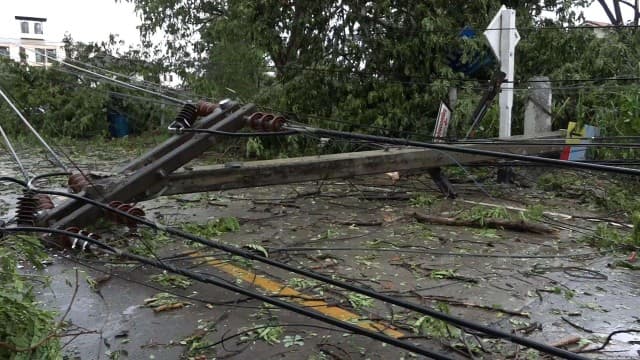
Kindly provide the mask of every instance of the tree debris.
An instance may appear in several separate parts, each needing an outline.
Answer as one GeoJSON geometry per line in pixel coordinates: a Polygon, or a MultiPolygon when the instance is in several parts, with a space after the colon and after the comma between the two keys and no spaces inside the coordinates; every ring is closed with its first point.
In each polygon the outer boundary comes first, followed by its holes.
{"type": "Polygon", "coordinates": [[[540,234],[546,234],[553,233],[555,230],[547,226],[533,223],[522,220],[515,221],[502,219],[491,218],[485,219],[481,222],[479,220],[475,220],[455,218],[435,216],[414,212],[413,217],[418,221],[422,223],[427,223],[451,226],[462,226],[484,228],[492,228],[510,230],[522,232],[528,232],[540,234]]]}

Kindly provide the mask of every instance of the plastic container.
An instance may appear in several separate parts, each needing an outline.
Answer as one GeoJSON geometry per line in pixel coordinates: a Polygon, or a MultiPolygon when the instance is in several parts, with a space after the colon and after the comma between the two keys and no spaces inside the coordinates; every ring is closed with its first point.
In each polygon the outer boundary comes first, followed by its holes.
{"type": "Polygon", "coordinates": [[[126,115],[120,114],[110,114],[109,119],[109,130],[112,137],[117,138],[125,137],[129,135],[129,128],[128,119],[126,115]]]}

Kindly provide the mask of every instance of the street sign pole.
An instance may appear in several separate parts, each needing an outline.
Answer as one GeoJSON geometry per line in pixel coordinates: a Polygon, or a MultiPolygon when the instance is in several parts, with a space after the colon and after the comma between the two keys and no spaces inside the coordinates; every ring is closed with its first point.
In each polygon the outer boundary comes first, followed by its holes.
{"type": "Polygon", "coordinates": [[[508,9],[503,5],[491,22],[484,33],[495,55],[499,59],[501,66],[501,71],[505,73],[506,77],[505,81],[502,85],[502,90],[499,97],[500,113],[499,137],[511,137],[511,124],[513,100],[513,95],[515,67],[515,48],[520,39],[519,33],[516,29],[516,11],[512,9],[508,9]]]}

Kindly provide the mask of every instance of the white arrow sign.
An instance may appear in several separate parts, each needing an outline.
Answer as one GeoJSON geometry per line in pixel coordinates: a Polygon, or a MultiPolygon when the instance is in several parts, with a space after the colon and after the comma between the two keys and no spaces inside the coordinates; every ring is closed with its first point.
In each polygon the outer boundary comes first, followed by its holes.
{"type": "Polygon", "coordinates": [[[494,53],[499,60],[501,65],[501,69],[506,75],[505,81],[502,85],[503,89],[500,94],[500,137],[507,137],[511,136],[511,112],[513,101],[513,84],[515,69],[515,48],[521,37],[515,27],[516,13],[514,9],[508,9],[503,5],[493,19],[484,33],[494,53]]]}

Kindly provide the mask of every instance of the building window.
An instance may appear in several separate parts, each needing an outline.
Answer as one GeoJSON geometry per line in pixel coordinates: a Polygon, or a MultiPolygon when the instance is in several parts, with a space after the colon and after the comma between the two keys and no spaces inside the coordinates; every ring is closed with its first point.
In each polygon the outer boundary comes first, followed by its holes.
{"type": "Polygon", "coordinates": [[[29,23],[25,21],[24,21],[20,23],[21,28],[21,32],[24,34],[28,34],[29,32],[29,23]]]}
{"type": "Polygon", "coordinates": [[[50,62],[50,59],[56,59],[57,57],[57,53],[56,49],[46,49],[46,55],[48,59],[47,61],[50,62]]]}
{"type": "Polygon", "coordinates": [[[43,28],[42,23],[34,23],[34,33],[37,34],[43,34],[43,28]]]}
{"type": "Polygon", "coordinates": [[[26,62],[27,58],[27,56],[26,51],[24,47],[20,47],[19,50],[20,61],[22,62],[26,62]]]}
{"type": "Polygon", "coordinates": [[[172,82],[173,82],[173,76],[171,73],[169,76],[169,81],[172,82]]]}
{"type": "Polygon", "coordinates": [[[167,75],[165,74],[163,74],[163,81],[167,81],[167,75]]]}
{"type": "Polygon", "coordinates": [[[36,48],[35,51],[35,55],[36,63],[45,63],[45,50],[41,48],[36,48]]]}
{"type": "Polygon", "coordinates": [[[10,56],[9,47],[5,47],[3,46],[1,47],[0,48],[0,57],[8,57],[10,56]]]}

